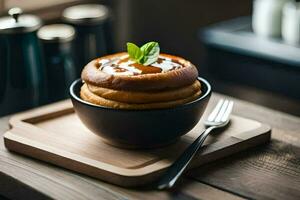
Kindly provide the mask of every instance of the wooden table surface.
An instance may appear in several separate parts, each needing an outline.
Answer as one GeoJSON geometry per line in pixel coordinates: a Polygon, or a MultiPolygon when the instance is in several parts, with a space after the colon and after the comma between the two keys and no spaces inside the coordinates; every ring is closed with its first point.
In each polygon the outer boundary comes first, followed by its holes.
{"type": "MultiPolygon", "coordinates": [[[[0,140],[0,196],[11,199],[115,199],[226,199],[241,199],[245,198],[258,199],[300,199],[300,118],[236,99],[232,99],[235,101],[234,113],[241,116],[251,118],[268,124],[272,126],[272,138],[270,143],[247,150],[226,158],[189,171],[180,181],[176,187],[170,191],[160,191],[140,189],[126,189],[106,183],[36,160],[12,153],[6,150],[3,143],[3,139],[0,140]]],[[[8,121],[9,117],[5,117],[0,120],[0,136],[9,128],[8,121]]],[[[214,106],[217,100],[225,96],[218,94],[213,94],[209,106],[210,108],[214,106]]]]}

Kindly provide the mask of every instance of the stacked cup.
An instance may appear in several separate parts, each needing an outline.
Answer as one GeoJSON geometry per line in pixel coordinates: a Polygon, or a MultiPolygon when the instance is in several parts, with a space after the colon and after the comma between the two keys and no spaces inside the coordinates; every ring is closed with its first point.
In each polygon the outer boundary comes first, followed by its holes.
{"type": "Polygon", "coordinates": [[[285,41],[289,44],[294,45],[300,45],[300,3],[293,2],[290,2],[286,3],[283,9],[282,36],[285,41]]]}
{"type": "Polygon", "coordinates": [[[278,37],[283,36],[282,37],[288,44],[295,45],[300,45],[300,4],[295,2],[291,0],[255,0],[253,6],[252,27],[254,32],[258,35],[265,37],[278,37]]]}
{"type": "Polygon", "coordinates": [[[262,36],[267,37],[279,37],[281,34],[281,25],[282,11],[284,4],[289,1],[287,0],[255,0],[253,5],[253,9],[252,26],[255,33],[262,36]]]}

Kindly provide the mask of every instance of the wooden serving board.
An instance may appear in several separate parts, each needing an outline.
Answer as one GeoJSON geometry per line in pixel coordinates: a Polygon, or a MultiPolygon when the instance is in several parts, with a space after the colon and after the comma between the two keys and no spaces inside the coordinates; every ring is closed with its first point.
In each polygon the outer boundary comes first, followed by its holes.
{"type": "MultiPolygon", "coordinates": [[[[32,110],[13,116],[10,120],[11,129],[4,134],[4,141],[7,149],[75,171],[84,174],[112,183],[128,187],[142,185],[155,181],[165,170],[200,133],[204,129],[201,120],[195,128],[176,142],[168,146],[156,149],[136,150],[121,149],[109,145],[103,142],[100,137],[93,134],[84,126],[74,112],[71,102],[68,100],[32,110]]],[[[260,123],[252,120],[232,115],[230,124],[226,130],[216,132],[207,139],[205,145],[198,153],[195,157],[190,167],[194,167],[230,155],[234,153],[248,148],[269,141],[271,132],[269,126],[260,123]]]]}

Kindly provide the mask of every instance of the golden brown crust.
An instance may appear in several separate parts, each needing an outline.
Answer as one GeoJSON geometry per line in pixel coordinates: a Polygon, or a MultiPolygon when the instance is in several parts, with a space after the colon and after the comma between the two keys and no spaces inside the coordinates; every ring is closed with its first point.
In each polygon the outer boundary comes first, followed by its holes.
{"type": "Polygon", "coordinates": [[[199,90],[191,96],[185,98],[172,101],[160,102],[153,103],[137,104],[132,104],[121,102],[111,100],[103,98],[91,92],[88,88],[87,84],[84,84],[81,89],[80,95],[83,100],[90,102],[94,104],[112,108],[119,109],[134,109],[138,110],[151,109],[168,108],[177,106],[183,104],[187,103],[194,100],[201,95],[201,91],[199,90]]]}
{"type": "Polygon", "coordinates": [[[192,96],[194,94],[198,91],[199,91],[201,86],[199,81],[195,81],[193,84],[179,88],[174,89],[170,90],[162,91],[156,92],[158,91],[144,92],[131,91],[117,90],[109,89],[87,84],[89,90],[96,95],[109,100],[112,100],[120,102],[129,103],[147,103],[160,102],[171,101],[180,99],[192,96]]]}
{"type": "MultiPolygon", "coordinates": [[[[132,75],[124,76],[108,74],[98,69],[97,62],[98,58],[92,61],[85,66],[82,72],[82,79],[87,83],[96,86],[118,90],[140,91],[163,90],[181,87],[189,85],[193,83],[197,79],[198,73],[197,69],[193,64],[188,61],[184,59],[179,57],[166,54],[160,54],[173,59],[179,60],[182,64],[183,62],[184,67],[174,70],[162,73],[145,74],[137,75],[132,75]]],[[[107,56],[98,59],[100,59],[109,59],[127,54],[128,53],[119,53],[107,56]]]]}

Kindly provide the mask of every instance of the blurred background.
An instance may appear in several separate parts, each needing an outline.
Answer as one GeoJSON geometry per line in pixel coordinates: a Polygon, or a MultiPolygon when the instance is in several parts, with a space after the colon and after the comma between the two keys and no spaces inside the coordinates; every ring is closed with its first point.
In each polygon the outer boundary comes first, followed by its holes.
{"type": "Polygon", "coordinates": [[[191,61],[197,66],[200,75],[206,78],[211,82],[214,91],[232,96],[275,109],[300,116],[300,7],[298,1],[284,0],[229,0],[225,1],[211,0],[163,0],[107,0],[103,1],[73,0],[0,0],[0,116],[68,98],[68,87],[73,80],[79,77],[82,67],[91,59],[107,54],[120,51],[124,51],[127,40],[140,45],[148,41],[158,41],[162,52],[181,56],[191,61]]]}

